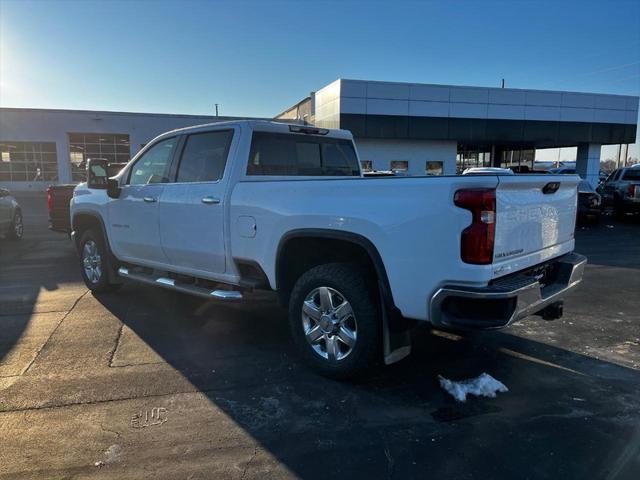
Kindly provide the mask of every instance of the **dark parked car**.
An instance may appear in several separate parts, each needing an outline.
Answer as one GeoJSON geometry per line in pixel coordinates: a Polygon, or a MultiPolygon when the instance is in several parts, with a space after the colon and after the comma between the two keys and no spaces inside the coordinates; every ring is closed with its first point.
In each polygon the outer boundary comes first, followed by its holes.
{"type": "Polygon", "coordinates": [[[75,184],[69,184],[65,185],[52,185],[47,188],[47,204],[49,215],[49,228],[54,231],[65,232],[70,232],[70,225],[69,204],[73,195],[73,191],[76,186],[75,184]]]}
{"type": "Polygon", "coordinates": [[[601,197],[588,181],[582,180],[578,186],[578,208],[577,210],[578,220],[591,220],[596,222],[599,221],[601,212],[601,197]]]}
{"type": "MultiPolygon", "coordinates": [[[[550,171],[547,172],[554,174],[577,174],[577,171],[575,167],[557,167],[559,168],[554,168],[548,170],[550,171]]],[[[608,174],[600,169],[599,174],[599,181],[602,182],[607,178],[608,174]]]]}
{"type": "Polygon", "coordinates": [[[23,221],[21,209],[15,198],[10,194],[9,190],[0,187],[0,235],[11,240],[20,240],[23,235],[23,221]]]}
{"type": "Polygon", "coordinates": [[[611,210],[615,216],[622,218],[629,213],[640,213],[640,165],[616,169],[599,188],[601,194],[604,207],[611,210]]]}
{"type": "Polygon", "coordinates": [[[548,170],[549,173],[554,174],[576,174],[576,168],[574,167],[560,167],[556,168],[553,168],[548,170]]]}

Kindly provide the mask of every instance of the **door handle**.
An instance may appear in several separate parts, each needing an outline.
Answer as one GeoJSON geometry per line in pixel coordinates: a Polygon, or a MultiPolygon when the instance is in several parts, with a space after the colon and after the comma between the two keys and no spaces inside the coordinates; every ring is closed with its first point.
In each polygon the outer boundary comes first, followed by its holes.
{"type": "Polygon", "coordinates": [[[144,202],[151,203],[152,203],[156,202],[156,198],[152,197],[143,197],[144,202]]]}
{"type": "Polygon", "coordinates": [[[221,199],[210,196],[206,196],[201,199],[202,203],[210,205],[211,204],[219,204],[221,199]]]}

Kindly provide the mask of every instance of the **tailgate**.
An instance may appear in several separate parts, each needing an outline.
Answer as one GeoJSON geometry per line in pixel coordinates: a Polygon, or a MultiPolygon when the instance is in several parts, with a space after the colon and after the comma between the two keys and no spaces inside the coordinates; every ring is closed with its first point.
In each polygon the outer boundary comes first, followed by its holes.
{"type": "Polygon", "coordinates": [[[523,175],[521,176],[500,176],[496,194],[496,228],[494,250],[494,263],[507,261],[536,253],[542,253],[547,250],[551,253],[559,249],[559,245],[572,241],[574,236],[577,202],[577,186],[581,178],[576,175],[523,175]]]}
{"type": "Polygon", "coordinates": [[[48,191],[51,197],[50,210],[49,214],[50,218],[50,228],[53,230],[67,232],[71,230],[70,223],[70,202],[76,185],[61,185],[57,186],[51,186],[48,191]]]}

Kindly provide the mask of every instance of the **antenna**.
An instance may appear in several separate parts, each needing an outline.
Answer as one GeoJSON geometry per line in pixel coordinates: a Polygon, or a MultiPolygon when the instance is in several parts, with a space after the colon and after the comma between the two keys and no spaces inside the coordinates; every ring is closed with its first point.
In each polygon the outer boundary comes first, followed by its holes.
{"type": "Polygon", "coordinates": [[[219,104],[217,103],[215,103],[215,116],[218,117],[219,115],[219,104]]]}
{"type": "Polygon", "coordinates": [[[505,88],[505,80],[503,77],[501,83],[501,88],[505,88]]]}

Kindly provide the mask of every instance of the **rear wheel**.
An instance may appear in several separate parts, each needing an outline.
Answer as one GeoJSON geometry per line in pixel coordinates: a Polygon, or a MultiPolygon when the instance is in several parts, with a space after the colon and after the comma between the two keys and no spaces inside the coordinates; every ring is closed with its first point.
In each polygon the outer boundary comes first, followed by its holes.
{"type": "Polygon", "coordinates": [[[381,342],[381,325],[379,313],[379,302],[376,294],[364,280],[362,273],[353,265],[338,263],[317,266],[304,273],[297,281],[293,289],[289,305],[289,323],[294,342],[303,359],[320,374],[339,379],[353,378],[363,373],[378,361],[381,342]]]}
{"type": "Polygon", "coordinates": [[[103,235],[93,229],[89,229],[83,233],[81,237],[79,247],[81,266],[81,273],[84,281],[88,288],[94,292],[98,293],[112,291],[120,287],[121,284],[111,283],[109,279],[109,270],[111,266],[109,261],[109,257],[103,235]]]}
{"type": "Polygon", "coordinates": [[[24,227],[23,226],[23,220],[21,212],[18,210],[14,213],[14,217],[8,233],[8,239],[16,241],[21,240],[23,236],[24,227]]]}

